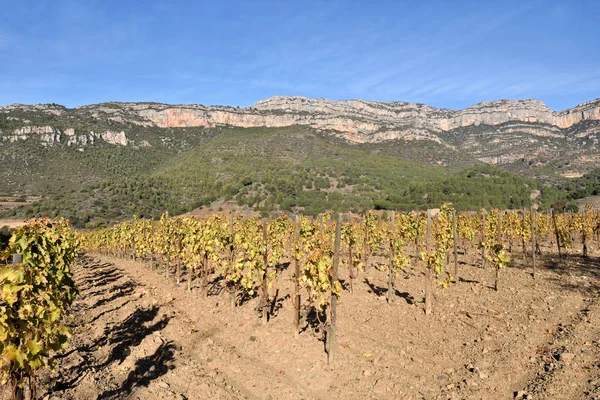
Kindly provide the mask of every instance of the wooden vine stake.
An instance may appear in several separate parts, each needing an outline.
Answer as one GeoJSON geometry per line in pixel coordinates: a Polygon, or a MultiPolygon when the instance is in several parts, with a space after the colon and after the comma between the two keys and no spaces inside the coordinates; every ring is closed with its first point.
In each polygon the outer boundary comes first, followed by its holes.
{"type": "Polygon", "coordinates": [[[454,209],[452,212],[452,221],[453,227],[452,225],[453,233],[453,247],[454,269],[454,280],[455,284],[458,284],[459,280],[458,271],[458,262],[457,243],[458,239],[457,234],[457,217],[456,212],[454,209]]]}
{"type": "Polygon", "coordinates": [[[196,265],[196,269],[190,269],[188,277],[188,289],[191,290],[191,281],[194,273],[201,278],[201,290],[205,297],[208,297],[208,277],[209,273],[208,256],[205,249],[204,251],[203,260],[196,265]]]}
{"type": "MultiPolygon", "coordinates": [[[[354,280],[353,271],[353,260],[352,245],[351,240],[348,240],[348,257],[347,264],[349,276],[349,283],[350,293],[353,293],[353,278],[354,280]]],[[[348,214],[340,214],[342,215],[341,219],[342,223],[348,223],[352,220],[350,215],[348,214]]],[[[341,249],[340,247],[340,251],[342,251],[341,249]]]]}
{"type": "Polygon", "coordinates": [[[187,290],[188,292],[191,291],[191,286],[193,270],[192,265],[189,265],[187,269],[187,290]]]}
{"type": "Polygon", "coordinates": [[[394,262],[394,244],[393,239],[394,241],[395,221],[395,213],[394,211],[391,212],[390,229],[391,227],[390,243],[389,266],[388,284],[387,297],[387,302],[389,305],[392,301],[393,292],[393,284],[394,262]]]}
{"type": "MultiPolygon", "coordinates": [[[[499,210],[498,213],[497,233],[497,237],[496,239],[498,244],[502,244],[502,216],[503,212],[499,210]]],[[[498,291],[499,279],[500,271],[500,267],[499,263],[496,267],[495,279],[495,283],[494,287],[495,291],[498,291]]]]}
{"type": "MultiPolygon", "coordinates": [[[[419,243],[418,241],[419,235],[415,235],[414,244],[414,250],[416,254],[419,254],[419,243]]],[[[415,210],[414,209],[411,213],[416,221],[419,219],[419,212],[415,210]]]]}
{"type": "Polygon", "coordinates": [[[165,270],[166,278],[170,278],[170,271],[169,271],[171,259],[170,254],[171,248],[171,244],[172,243],[168,242],[166,248],[166,255],[162,254],[161,255],[162,260],[164,265],[165,265],[165,270]]]}
{"type": "MultiPolygon", "coordinates": [[[[336,348],[336,331],[337,295],[331,292],[330,309],[330,316],[329,327],[326,338],[327,342],[328,358],[328,364],[334,363],[336,348]]],[[[331,287],[333,290],[333,285],[338,279],[338,270],[340,258],[341,227],[341,214],[339,214],[336,224],[336,233],[334,247],[333,272],[331,278],[331,287]]]]}
{"type": "Polygon", "coordinates": [[[582,220],[583,224],[582,225],[581,235],[582,243],[582,255],[584,258],[588,258],[587,235],[585,227],[585,220],[586,216],[584,211],[580,209],[580,213],[582,220]]]}
{"type": "MultiPolygon", "coordinates": [[[[134,261],[136,261],[135,238],[136,237],[132,235],[131,253],[131,259],[134,261]]],[[[133,227],[135,227],[135,220],[133,223],[133,227]]]]}
{"type": "Polygon", "coordinates": [[[522,226],[521,233],[522,243],[522,247],[523,259],[526,259],[526,248],[525,237],[524,233],[526,228],[526,218],[527,212],[526,208],[523,208],[522,213],[522,226]]]}
{"type": "Polygon", "coordinates": [[[532,274],[534,280],[536,276],[536,229],[535,225],[536,215],[536,211],[534,207],[532,205],[530,213],[531,236],[532,261],[532,274]]]}
{"type": "MultiPolygon", "coordinates": [[[[300,263],[295,253],[292,261],[294,268],[295,293],[294,298],[294,320],[295,338],[299,338],[300,328],[300,309],[301,305],[300,284],[300,263]]],[[[300,218],[297,214],[295,217],[295,221],[294,244],[298,243],[299,239],[300,229],[300,218]]]]}
{"type": "Polygon", "coordinates": [[[560,243],[560,237],[558,231],[555,213],[553,208],[551,208],[550,211],[555,233],[556,241],[558,251],[559,259],[562,259],[562,255],[560,243]]]}
{"type": "MultiPolygon", "coordinates": [[[[428,315],[432,312],[432,306],[431,301],[432,295],[431,291],[432,275],[432,270],[427,266],[426,270],[425,285],[425,314],[428,315]]],[[[427,212],[426,235],[426,251],[428,254],[431,253],[432,247],[432,225],[431,210],[428,209],[427,212]]]]}
{"type": "Polygon", "coordinates": [[[170,253],[170,246],[169,244],[167,253],[166,258],[163,258],[166,268],[166,277],[169,278],[170,276],[170,270],[169,272],[171,260],[170,253]]]}
{"type": "MultiPolygon", "coordinates": [[[[600,229],[599,229],[595,231],[596,241],[600,243],[600,229]]],[[[600,218],[600,212],[596,211],[591,211],[594,213],[595,213],[594,219],[597,220],[600,218]]]]}
{"type": "Polygon", "coordinates": [[[269,298],[268,293],[268,243],[267,222],[266,218],[262,218],[262,223],[264,250],[264,271],[262,285],[262,305],[263,303],[262,312],[262,317],[263,325],[267,325],[268,321],[269,298]]]}
{"type": "MultiPolygon", "coordinates": [[[[231,239],[231,243],[229,255],[230,259],[230,267],[233,271],[234,260],[235,258],[234,247],[235,239],[234,220],[234,216],[232,211],[229,215],[229,220],[231,239]]],[[[233,287],[230,293],[231,307],[235,307],[237,299],[237,287],[233,287]]]]}
{"type": "Polygon", "coordinates": [[[22,263],[22,254],[14,253],[12,256],[12,265],[15,266],[22,263]]]}
{"type": "Polygon", "coordinates": [[[369,254],[370,250],[369,241],[369,233],[370,235],[369,227],[367,221],[367,215],[366,213],[364,219],[365,223],[365,227],[364,248],[364,270],[367,271],[369,263],[369,254]]]}
{"type": "MultiPolygon", "coordinates": [[[[14,393],[14,399],[17,400],[24,400],[25,396],[23,388],[15,384],[14,393]]],[[[12,254],[12,265],[15,266],[22,263],[22,254],[21,254],[16,253],[12,254]]]]}
{"type": "MultiPolygon", "coordinates": [[[[481,243],[483,244],[486,238],[485,235],[486,214],[485,210],[482,210],[482,218],[481,239],[481,243]]],[[[482,245],[482,253],[481,252],[483,266],[482,264],[483,269],[484,268],[486,267],[486,251],[485,246],[482,245]]]]}
{"type": "Polygon", "coordinates": [[[178,255],[177,259],[176,276],[176,281],[178,285],[180,284],[181,280],[181,268],[182,264],[181,253],[180,255],[182,248],[182,236],[178,232],[177,237],[177,251],[178,255]]]}

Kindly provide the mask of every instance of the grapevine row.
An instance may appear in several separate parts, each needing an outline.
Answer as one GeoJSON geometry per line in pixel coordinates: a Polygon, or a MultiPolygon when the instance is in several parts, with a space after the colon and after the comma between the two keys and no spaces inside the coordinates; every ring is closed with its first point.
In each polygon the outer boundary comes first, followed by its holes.
{"type": "Polygon", "coordinates": [[[294,329],[298,335],[301,320],[313,309],[320,318],[319,326],[326,336],[335,332],[335,305],[343,290],[338,274],[338,266],[351,293],[357,276],[367,268],[376,268],[388,274],[387,301],[393,301],[393,285],[399,272],[411,263],[425,267],[425,311],[428,315],[432,310],[431,296],[434,286],[445,288],[460,280],[456,253],[481,251],[482,261],[495,267],[495,287],[498,291],[501,270],[507,266],[519,245],[523,254],[531,258],[535,278],[535,256],[540,253],[539,241],[555,241],[559,254],[566,254],[578,240],[582,243],[584,257],[592,240],[598,240],[600,229],[600,214],[589,208],[580,213],[539,213],[534,210],[464,212],[458,213],[446,204],[441,209],[407,213],[393,212],[385,216],[370,211],[361,217],[344,216],[327,213],[314,217],[281,215],[273,220],[218,212],[203,220],[193,217],[170,217],[166,212],[158,221],[135,219],[101,230],[81,234],[81,241],[86,250],[103,254],[143,260],[153,268],[162,265],[166,274],[180,282],[182,274],[186,273],[188,290],[192,290],[192,279],[196,278],[202,293],[206,296],[215,291],[228,291],[233,308],[254,297],[259,297],[259,309],[264,323],[268,323],[272,289],[279,277],[277,272],[286,261],[292,262],[294,269],[294,329]],[[419,257],[411,259],[407,254],[411,246],[419,257]],[[454,265],[453,271],[448,267],[452,254],[454,265]]]}

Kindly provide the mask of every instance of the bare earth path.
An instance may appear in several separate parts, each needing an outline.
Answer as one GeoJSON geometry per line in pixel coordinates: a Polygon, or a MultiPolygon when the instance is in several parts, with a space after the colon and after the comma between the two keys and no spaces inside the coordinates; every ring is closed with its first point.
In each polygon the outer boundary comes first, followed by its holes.
{"type": "Polygon", "coordinates": [[[97,256],[83,256],[74,270],[81,292],[70,323],[75,331],[68,351],[60,355],[57,372],[41,377],[41,397],[66,399],[331,399],[510,399],[514,398],[551,399],[594,399],[600,392],[600,300],[598,296],[599,258],[584,259],[574,256],[560,262],[547,258],[535,282],[520,254],[514,254],[513,266],[502,272],[500,292],[492,290],[493,270],[479,268],[477,259],[461,256],[460,285],[437,291],[433,315],[422,314],[423,270],[417,263],[401,273],[395,283],[395,300],[391,305],[384,302],[387,274],[371,267],[354,281],[354,294],[344,290],[338,309],[338,359],[334,366],[327,366],[321,338],[310,326],[295,340],[292,327],[292,283],[289,269],[284,265],[271,295],[277,292],[271,322],[264,327],[255,308],[258,300],[254,298],[237,308],[231,308],[228,295],[215,284],[208,298],[196,288],[188,294],[183,283],[179,285],[161,269],[152,270],[140,262],[97,256]]]}

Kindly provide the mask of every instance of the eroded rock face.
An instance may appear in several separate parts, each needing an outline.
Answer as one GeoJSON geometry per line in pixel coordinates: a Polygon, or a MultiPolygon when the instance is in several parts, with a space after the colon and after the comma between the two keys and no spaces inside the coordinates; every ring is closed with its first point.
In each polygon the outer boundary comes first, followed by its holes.
{"type": "MultiPolygon", "coordinates": [[[[600,99],[581,104],[574,108],[558,112],[553,111],[539,100],[503,100],[481,103],[462,110],[439,109],[422,104],[401,102],[367,102],[359,100],[331,101],[333,100],[276,96],[256,103],[252,108],[237,108],[220,106],[182,105],[175,106],[155,103],[107,103],[76,108],[76,112],[89,113],[89,117],[97,119],[105,118],[116,122],[165,128],[176,127],[214,127],[218,125],[228,125],[240,127],[282,127],[296,125],[307,125],[316,129],[336,131],[341,136],[353,142],[373,142],[398,139],[439,141],[435,134],[463,127],[483,125],[499,125],[511,121],[545,124],[564,129],[586,120],[600,120],[600,99]]],[[[0,112],[8,113],[14,110],[35,111],[60,115],[68,110],[59,105],[11,105],[0,108],[0,112]]],[[[119,132],[107,131],[104,139],[110,143],[126,145],[127,141],[119,132]]],[[[547,130],[530,129],[532,134],[548,134],[547,130]]]]}
{"type": "MultiPolygon", "coordinates": [[[[82,107],[82,111],[94,109],[94,116],[104,115],[110,120],[164,128],[177,127],[214,127],[218,125],[228,125],[240,127],[282,127],[296,125],[306,125],[317,129],[336,131],[348,140],[356,142],[371,142],[400,139],[411,140],[439,140],[434,133],[449,131],[462,127],[485,125],[498,125],[511,121],[546,124],[565,129],[585,120],[600,120],[600,99],[582,104],[574,108],[556,113],[539,100],[503,100],[481,103],[463,110],[437,109],[423,104],[400,102],[366,102],[359,100],[337,101],[299,97],[277,97],[263,100],[248,108],[237,108],[219,106],[183,105],[175,106],[151,103],[115,103],[82,107]]],[[[548,134],[543,129],[539,134],[548,134]]]]}
{"type": "Polygon", "coordinates": [[[60,115],[64,113],[66,109],[64,106],[53,104],[24,105],[24,104],[12,104],[0,108],[0,113],[9,113],[15,110],[30,112],[42,112],[47,114],[60,115]]]}
{"type": "Polygon", "coordinates": [[[100,133],[99,136],[101,138],[108,143],[118,145],[116,144],[123,146],[127,146],[129,142],[126,136],[124,131],[117,132],[109,131],[105,131],[107,132],[100,133]]]}
{"type": "Polygon", "coordinates": [[[367,143],[397,140],[416,141],[429,141],[488,163],[499,165],[535,166],[560,157],[588,167],[596,166],[600,151],[600,99],[581,104],[571,109],[555,112],[538,100],[504,100],[484,102],[462,110],[439,109],[423,104],[400,102],[367,102],[359,100],[336,101],[301,97],[272,97],[247,108],[237,108],[224,106],[172,105],[153,103],[106,103],[70,109],[57,105],[12,105],[0,108],[0,118],[7,120],[6,126],[23,126],[0,131],[0,141],[14,142],[37,137],[44,146],[60,144],[79,147],[103,141],[116,146],[147,147],[151,145],[137,127],[161,128],[235,126],[248,128],[257,127],[282,127],[298,125],[308,126],[355,143],[367,143]],[[99,126],[98,130],[82,132],[75,130],[76,122],[92,127],[99,126]],[[55,127],[49,122],[30,122],[47,120],[44,114],[59,122],[55,127]],[[128,134],[138,139],[132,141],[128,134]],[[129,131],[133,126],[138,132],[129,131]]]}
{"type": "Polygon", "coordinates": [[[51,145],[60,142],[61,135],[59,130],[51,126],[26,126],[12,130],[10,134],[1,136],[4,141],[15,142],[21,140],[25,140],[30,137],[34,136],[38,138],[44,146],[51,145]]]}
{"type": "Polygon", "coordinates": [[[511,121],[538,122],[557,126],[561,128],[566,128],[585,120],[600,120],[600,99],[582,104],[574,108],[560,112],[554,112],[539,100],[502,100],[491,102],[484,102],[463,110],[437,109],[426,105],[398,102],[394,103],[364,102],[358,100],[346,101],[334,101],[319,99],[308,99],[300,97],[275,97],[256,103],[254,109],[287,112],[296,112],[343,116],[353,120],[360,119],[372,120],[382,128],[386,125],[401,126],[410,126],[429,129],[436,131],[447,131],[461,127],[483,124],[490,125],[496,125],[511,121]]]}
{"type": "Polygon", "coordinates": [[[0,138],[4,141],[15,142],[21,140],[33,139],[37,138],[45,146],[53,145],[63,143],[68,146],[93,144],[95,139],[101,139],[110,144],[116,145],[127,146],[130,142],[124,131],[117,132],[108,130],[104,132],[96,132],[92,131],[83,133],[76,133],[75,128],[68,128],[63,131],[57,128],[50,126],[25,126],[15,129],[11,132],[7,133],[0,131],[0,138]],[[64,134],[65,140],[62,139],[64,134]]]}

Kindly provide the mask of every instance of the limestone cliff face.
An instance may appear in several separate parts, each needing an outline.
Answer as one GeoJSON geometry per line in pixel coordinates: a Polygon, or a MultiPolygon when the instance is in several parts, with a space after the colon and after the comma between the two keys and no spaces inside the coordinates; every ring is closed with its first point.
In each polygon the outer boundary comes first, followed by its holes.
{"type": "MultiPolygon", "coordinates": [[[[127,146],[129,142],[126,136],[124,131],[117,132],[108,130],[109,131],[102,132],[95,135],[101,138],[108,143],[116,145],[127,146]]],[[[91,133],[94,134],[93,130],[91,133]]]]}
{"type": "Polygon", "coordinates": [[[447,131],[461,127],[484,124],[489,125],[496,125],[511,121],[532,122],[538,122],[557,126],[561,128],[567,128],[584,120],[600,120],[600,99],[582,104],[574,108],[559,112],[554,112],[539,100],[503,100],[481,103],[463,110],[437,109],[426,105],[399,102],[393,103],[365,102],[357,100],[347,101],[334,101],[319,99],[308,99],[300,97],[275,97],[257,103],[253,108],[261,110],[279,111],[292,113],[296,112],[343,116],[352,119],[361,119],[370,120],[377,123],[383,128],[387,125],[398,126],[410,126],[438,131],[447,131]]]}
{"type": "Polygon", "coordinates": [[[214,127],[218,125],[228,125],[240,127],[281,127],[295,125],[306,125],[318,129],[331,131],[349,140],[357,142],[370,142],[399,139],[438,140],[435,134],[463,127],[483,125],[497,125],[513,121],[519,122],[548,124],[562,129],[568,128],[585,120],[600,120],[600,99],[582,104],[572,109],[556,112],[548,108],[543,102],[536,100],[503,100],[481,103],[463,110],[437,109],[423,104],[399,102],[367,102],[359,100],[337,101],[299,97],[275,97],[257,102],[253,107],[237,109],[233,107],[189,105],[174,106],[151,103],[111,103],[82,107],[81,110],[93,111],[92,117],[105,117],[113,121],[165,128],[174,127],[214,127]]]}
{"type": "Polygon", "coordinates": [[[600,99],[599,99],[581,104],[574,108],[558,113],[554,120],[554,124],[562,128],[567,128],[584,120],[600,120],[600,99]]]}
{"type": "Polygon", "coordinates": [[[24,105],[22,104],[12,104],[0,108],[0,113],[9,113],[13,111],[22,111],[41,112],[54,115],[61,115],[67,109],[63,106],[52,104],[24,105]]]}
{"type": "Polygon", "coordinates": [[[40,126],[28,125],[15,129],[11,132],[4,132],[0,130],[0,137],[2,141],[14,142],[22,140],[33,139],[39,139],[43,146],[50,146],[62,143],[66,144],[67,146],[78,145],[84,146],[88,144],[93,144],[96,139],[101,139],[110,144],[116,145],[127,146],[130,142],[126,136],[124,131],[117,132],[108,130],[103,132],[97,132],[91,131],[77,134],[74,128],[68,128],[62,131],[60,129],[50,126],[40,126]]]}
{"type": "Polygon", "coordinates": [[[298,125],[308,126],[355,143],[383,142],[397,140],[434,142],[441,146],[487,163],[525,168],[543,165],[561,159],[577,168],[594,168],[600,161],[600,99],[581,104],[571,109],[555,112],[538,100],[504,100],[484,102],[462,110],[439,109],[423,104],[400,102],[384,102],[353,100],[336,101],[301,97],[272,97],[247,108],[193,105],[170,105],[155,103],[105,103],[70,109],[55,104],[39,105],[11,105],[0,108],[0,143],[36,139],[44,146],[67,145],[83,151],[85,146],[105,142],[117,146],[150,147],[167,143],[170,133],[164,128],[232,126],[241,127],[282,127],[298,125]],[[146,136],[146,129],[163,128],[162,141],[152,141],[155,134],[146,136]]]}
{"type": "MultiPolygon", "coordinates": [[[[581,104],[571,109],[555,112],[539,100],[503,100],[481,103],[462,110],[439,109],[418,103],[349,100],[337,101],[299,97],[286,97],[276,96],[259,102],[249,108],[237,108],[221,106],[181,105],[170,105],[154,103],[106,103],[81,107],[71,110],[58,105],[12,105],[0,108],[0,114],[21,111],[61,116],[69,115],[91,119],[112,121],[123,124],[164,128],[179,127],[212,127],[223,125],[242,127],[282,127],[296,125],[304,125],[323,130],[357,143],[386,141],[399,139],[410,140],[428,140],[441,143],[440,135],[465,127],[494,126],[511,122],[521,122],[531,125],[519,128],[532,135],[564,137],[564,130],[586,121],[600,120],[600,99],[581,104]]],[[[50,144],[60,142],[62,134],[66,135],[68,144],[80,143],[99,138],[109,143],[125,146],[130,143],[124,132],[108,130],[101,134],[90,132],[88,139],[78,138],[72,129],[61,132],[50,126],[35,126],[31,125],[15,130],[12,135],[3,140],[20,140],[33,134],[39,134],[43,142],[50,144]]],[[[576,137],[582,137],[580,132],[575,132],[576,137]]]]}

